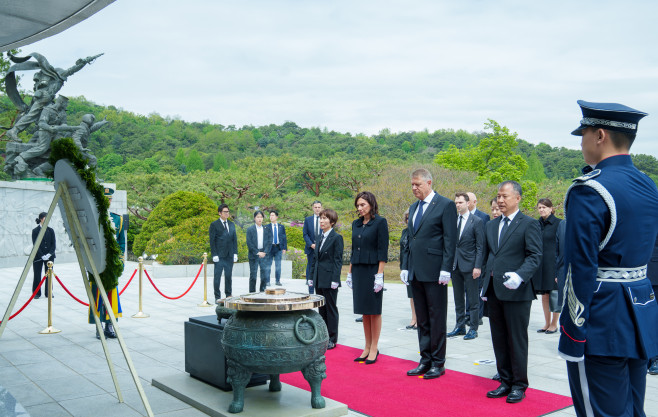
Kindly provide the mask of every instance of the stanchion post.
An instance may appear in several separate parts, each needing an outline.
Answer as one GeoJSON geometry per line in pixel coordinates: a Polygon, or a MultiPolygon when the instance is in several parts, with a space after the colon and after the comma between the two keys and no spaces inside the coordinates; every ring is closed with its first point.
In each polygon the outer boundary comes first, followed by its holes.
{"type": "Polygon", "coordinates": [[[202,303],[198,304],[199,307],[212,307],[213,305],[208,302],[207,299],[207,258],[208,254],[207,253],[203,253],[203,262],[204,284],[204,298],[202,303]]]}
{"type": "Polygon", "coordinates": [[[143,271],[143,257],[139,257],[138,259],[139,263],[139,299],[139,312],[133,315],[132,318],[146,318],[150,317],[150,315],[143,312],[142,309],[142,305],[143,271]]]}
{"type": "Polygon", "coordinates": [[[41,334],[52,334],[62,332],[60,330],[53,328],[52,323],[52,293],[53,263],[52,261],[47,261],[47,278],[46,282],[48,293],[48,309],[47,328],[39,332],[41,334]]]}

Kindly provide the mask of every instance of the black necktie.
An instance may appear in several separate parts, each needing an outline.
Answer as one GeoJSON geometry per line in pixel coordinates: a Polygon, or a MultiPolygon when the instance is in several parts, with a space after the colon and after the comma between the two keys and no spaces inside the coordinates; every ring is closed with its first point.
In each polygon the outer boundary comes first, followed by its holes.
{"type": "Polygon", "coordinates": [[[457,227],[458,235],[458,239],[460,238],[461,232],[462,222],[463,216],[461,215],[460,214],[457,227]]]}
{"type": "Polygon", "coordinates": [[[498,242],[499,246],[503,238],[509,225],[509,220],[511,220],[507,217],[503,217],[503,220],[502,220],[504,223],[501,229],[499,236],[498,242]]]}
{"type": "Polygon", "coordinates": [[[316,237],[320,234],[319,219],[316,215],[315,217],[315,235],[316,237]]]}
{"type": "Polygon", "coordinates": [[[324,233],[323,232],[320,236],[320,238],[318,246],[318,250],[320,250],[321,249],[324,237],[324,233]]]}
{"type": "Polygon", "coordinates": [[[422,217],[424,212],[423,208],[425,203],[425,201],[421,200],[418,207],[416,217],[414,223],[414,234],[418,230],[420,223],[420,221],[422,217]]]}
{"type": "Polygon", "coordinates": [[[222,222],[227,232],[229,232],[229,231],[228,227],[227,222],[222,222]]]}

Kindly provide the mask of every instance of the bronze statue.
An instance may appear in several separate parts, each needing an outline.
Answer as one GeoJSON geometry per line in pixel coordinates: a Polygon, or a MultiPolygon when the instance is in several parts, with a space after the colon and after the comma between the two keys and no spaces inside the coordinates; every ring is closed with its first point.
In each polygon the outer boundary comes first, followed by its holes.
{"type": "Polygon", "coordinates": [[[88,114],[83,116],[82,124],[75,126],[68,126],[66,120],[66,107],[69,100],[63,96],[55,97],[69,76],[77,72],[103,54],[101,54],[77,60],[75,65],[68,69],[54,68],[45,57],[37,53],[31,53],[24,57],[9,56],[14,63],[7,72],[5,79],[7,95],[21,112],[16,122],[5,134],[12,140],[6,144],[6,157],[4,170],[15,179],[30,177],[45,177],[47,172],[53,168],[48,162],[51,142],[67,134],[71,135],[84,156],[89,159],[89,166],[95,166],[97,161],[87,147],[89,135],[109,122],[105,120],[95,123],[94,115],[88,114]],[[34,83],[33,99],[29,105],[24,102],[18,92],[15,72],[39,69],[33,77],[34,83]],[[38,130],[27,143],[23,143],[17,135],[35,122],[38,130]]]}

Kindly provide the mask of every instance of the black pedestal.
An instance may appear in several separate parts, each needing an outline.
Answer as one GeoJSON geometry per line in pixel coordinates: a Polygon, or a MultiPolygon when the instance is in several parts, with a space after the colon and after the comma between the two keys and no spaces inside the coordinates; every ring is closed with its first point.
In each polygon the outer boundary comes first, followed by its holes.
{"type": "MultiPolygon", "coordinates": [[[[193,377],[226,391],[232,390],[231,385],[227,383],[227,363],[221,343],[224,325],[218,323],[216,315],[193,317],[184,323],[185,337],[185,370],[193,377]]],[[[265,384],[269,377],[263,374],[252,374],[251,380],[247,386],[252,386],[265,384]]]]}

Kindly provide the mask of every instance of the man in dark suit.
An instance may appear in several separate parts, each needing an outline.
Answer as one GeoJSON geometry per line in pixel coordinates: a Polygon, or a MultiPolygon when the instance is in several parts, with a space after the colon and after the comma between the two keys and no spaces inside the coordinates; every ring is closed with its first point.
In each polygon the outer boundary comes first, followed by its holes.
{"type": "Polygon", "coordinates": [[[418,333],[421,360],[417,367],[407,372],[409,376],[423,375],[425,379],[437,378],[445,373],[447,303],[447,289],[454,260],[456,237],[457,211],[453,201],[437,194],[432,189],[432,177],[430,172],[425,169],[416,169],[411,176],[412,192],[418,200],[409,207],[410,218],[408,223],[409,235],[409,244],[402,268],[401,279],[405,284],[410,283],[417,317],[418,333]]]}
{"type": "Polygon", "coordinates": [[[487,393],[487,397],[494,398],[507,397],[507,403],[517,403],[523,400],[528,383],[527,373],[528,351],[528,326],[532,301],[535,297],[531,280],[541,261],[542,251],[541,229],[537,220],[525,215],[519,211],[519,203],[522,197],[522,187],[515,181],[505,181],[498,186],[497,202],[503,215],[487,223],[485,251],[487,255],[482,294],[488,301],[488,311],[494,352],[501,383],[497,389],[487,393]]]}
{"type": "Polygon", "coordinates": [[[247,229],[246,242],[248,249],[248,256],[250,268],[249,285],[249,292],[253,294],[256,290],[257,272],[260,268],[260,282],[259,291],[264,291],[269,280],[271,261],[268,264],[268,259],[272,246],[272,239],[271,228],[262,225],[264,215],[262,211],[258,210],[254,213],[254,224],[247,229]]]}
{"type": "Polygon", "coordinates": [[[484,226],[490,220],[490,216],[487,214],[477,209],[477,201],[476,196],[472,191],[467,193],[468,198],[467,202],[468,206],[468,210],[470,214],[474,215],[482,219],[484,226]]]}
{"type": "MultiPolygon", "coordinates": [[[[33,272],[34,270],[32,291],[34,292],[41,282],[43,269],[47,270],[47,262],[52,261],[54,264],[56,245],[56,239],[54,231],[51,227],[47,227],[33,262],[33,272]]],[[[34,245],[46,218],[48,213],[41,212],[36,220],[37,225],[32,232],[32,240],[34,245]]],[[[44,286],[45,288],[45,296],[48,297],[49,293],[49,289],[46,281],[44,286]]],[[[34,298],[37,299],[41,297],[41,289],[40,287],[34,298]]]]}
{"type": "Polygon", "coordinates": [[[318,237],[312,261],[312,283],[317,294],[325,297],[325,305],[318,308],[319,312],[327,326],[329,337],[328,349],[336,348],[338,330],[339,316],[337,306],[337,299],[338,289],[341,285],[340,278],[344,245],[342,236],[333,230],[338,218],[337,214],[334,210],[326,209],[321,212],[321,228],[322,232],[318,237]]]}
{"type": "Polygon", "coordinates": [[[213,286],[215,299],[220,301],[221,297],[220,285],[222,273],[224,273],[225,281],[225,296],[228,297],[232,296],[232,271],[234,262],[237,262],[238,254],[236,229],[234,223],[229,220],[230,210],[226,204],[223,204],[218,207],[219,219],[210,224],[209,235],[212,258],[214,265],[214,279],[213,286]]]}
{"type": "MultiPolygon", "coordinates": [[[[477,209],[477,200],[476,195],[472,192],[468,192],[467,194],[469,198],[467,199],[469,213],[478,217],[483,220],[483,228],[486,227],[487,222],[490,220],[490,216],[487,214],[477,209]]],[[[479,296],[482,286],[484,277],[481,274],[478,280],[478,290],[479,316],[479,324],[482,325],[482,318],[484,315],[484,302],[479,296]]],[[[466,324],[470,326],[470,317],[471,316],[467,315],[466,324]]],[[[468,288],[467,291],[466,289],[468,299],[468,288]]]]}
{"type": "MultiPolygon", "coordinates": [[[[306,276],[308,281],[311,276],[311,265],[314,254],[316,237],[321,233],[319,219],[319,215],[322,210],[322,203],[317,200],[313,202],[312,207],[314,214],[305,218],[303,229],[303,237],[305,241],[305,247],[304,251],[307,256],[306,276]]],[[[312,286],[309,286],[309,293],[313,294],[314,291],[312,286]]]]}
{"type": "Polygon", "coordinates": [[[479,279],[484,258],[484,228],[482,220],[469,212],[468,207],[469,197],[467,193],[455,193],[455,202],[458,214],[457,227],[457,241],[452,273],[453,293],[455,301],[456,319],[456,325],[453,331],[447,334],[448,337],[464,335],[464,340],[472,340],[478,336],[479,308],[479,279]],[[465,328],[467,313],[468,313],[470,328],[467,334],[465,328]]]}
{"type": "MultiPolygon", "coordinates": [[[[273,261],[275,266],[275,284],[279,286],[281,285],[281,265],[282,255],[286,253],[287,249],[287,238],[285,228],[284,226],[278,223],[278,218],[279,214],[277,210],[272,210],[270,213],[270,225],[268,226],[271,230],[272,236],[272,245],[269,258],[270,271],[273,261]]],[[[268,285],[269,283],[269,276],[268,278],[268,285]]]]}

